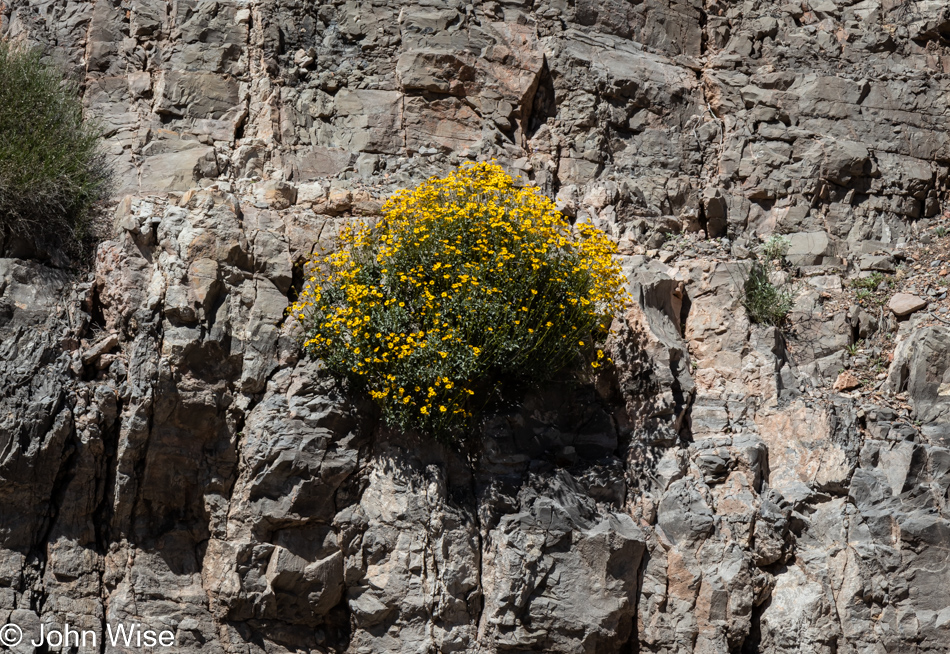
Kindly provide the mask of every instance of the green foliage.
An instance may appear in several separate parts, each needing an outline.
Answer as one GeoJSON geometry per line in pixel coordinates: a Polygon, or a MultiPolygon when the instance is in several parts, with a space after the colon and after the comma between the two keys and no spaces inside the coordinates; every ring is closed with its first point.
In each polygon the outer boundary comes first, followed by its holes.
{"type": "Polygon", "coordinates": [[[76,84],[66,81],[62,70],[43,61],[38,53],[0,42],[0,236],[12,234],[59,245],[65,244],[83,228],[91,206],[108,194],[110,175],[106,155],[100,147],[100,131],[96,125],[83,119],[81,102],[76,84]]]}
{"type": "Polygon", "coordinates": [[[855,297],[856,301],[863,306],[867,307],[872,306],[880,306],[885,304],[887,300],[886,290],[895,288],[897,281],[893,275],[885,275],[880,272],[874,272],[866,277],[853,279],[850,283],[851,287],[856,290],[855,297]]]}
{"type": "Polygon", "coordinates": [[[614,257],[615,247],[606,235],[587,224],[573,228],[536,188],[520,187],[495,164],[467,165],[443,179],[432,178],[414,190],[397,192],[384,207],[384,217],[373,227],[357,226],[342,232],[337,249],[311,259],[308,280],[290,311],[306,330],[305,350],[322,361],[334,375],[367,392],[380,406],[384,420],[392,427],[417,430],[446,440],[464,437],[492,392],[504,384],[531,384],[544,381],[565,367],[586,360],[591,368],[601,367],[607,359],[601,347],[613,317],[626,301],[625,279],[614,257]]]}
{"type": "Polygon", "coordinates": [[[779,326],[784,324],[794,304],[794,293],[792,289],[784,285],[780,287],[771,282],[769,274],[769,267],[756,259],[752,264],[745,279],[743,304],[752,323],[779,326]]]}
{"type": "Polygon", "coordinates": [[[935,232],[936,236],[941,238],[947,235],[947,228],[943,226],[940,226],[935,229],[935,232]]]}
{"type": "Polygon", "coordinates": [[[867,277],[861,278],[857,278],[851,281],[851,286],[856,289],[871,292],[875,292],[886,277],[880,272],[874,272],[867,277]]]}
{"type": "Polygon", "coordinates": [[[786,237],[782,235],[771,235],[764,243],[761,248],[762,258],[767,262],[773,262],[784,263],[784,258],[787,253],[790,246],[790,240],[786,237]]]}
{"type": "Polygon", "coordinates": [[[784,324],[794,304],[794,290],[787,285],[776,286],[770,279],[770,272],[785,266],[785,257],[790,245],[789,239],[782,235],[771,235],[759,248],[760,256],[753,261],[743,280],[743,305],[752,323],[779,326],[784,324]]]}

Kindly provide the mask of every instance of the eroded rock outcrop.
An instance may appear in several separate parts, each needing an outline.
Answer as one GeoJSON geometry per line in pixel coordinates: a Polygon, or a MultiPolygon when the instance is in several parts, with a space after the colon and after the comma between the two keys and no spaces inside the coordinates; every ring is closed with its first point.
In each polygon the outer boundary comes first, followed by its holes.
{"type": "Polygon", "coordinates": [[[104,123],[121,184],[113,228],[86,279],[4,244],[0,278],[0,617],[30,629],[68,623],[101,635],[108,624],[133,621],[173,631],[180,652],[657,652],[943,652],[950,637],[948,327],[942,321],[839,306],[845,274],[893,273],[947,199],[948,16],[940,2],[607,2],[476,3],[296,2],[12,0],[0,7],[0,34],[44,46],[83,79],[83,101],[104,123]],[[572,220],[592,222],[618,239],[633,301],[608,348],[616,366],[593,380],[565,379],[502,403],[485,419],[478,445],[451,448],[380,426],[372,406],[346,394],[298,350],[296,324],[284,313],[300,277],[295,265],[332,238],[343,221],[377,216],[385,194],[472,157],[494,157],[542,188],[572,220]],[[800,280],[788,330],[751,324],[742,305],[742,281],[756,237],[777,231],[789,234],[788,258],[800,280]],[[900,412],[857,393],[823,394],[848,362],[846,348],[880,330],[897,334],[897,349],[874,384],[908,403],[900,412]],[[680,245],[670,235],[683,231],[710,237],[680,245]]]}

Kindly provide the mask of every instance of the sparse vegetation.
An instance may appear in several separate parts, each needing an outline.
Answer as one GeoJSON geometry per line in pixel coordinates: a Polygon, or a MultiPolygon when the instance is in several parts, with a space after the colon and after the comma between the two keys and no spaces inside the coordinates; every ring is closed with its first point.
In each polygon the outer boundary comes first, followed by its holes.
{"type": "Polygon", "coordinates": [[[794,292],[786,286],[779,287],[771,282],[768,267],[759,261],[753,261],[744,284],[744,295],[743,304],[752,323],[779,326],[784,324],[794,304],[794,292]]]}
{"type": "Polygon", "coordinates": [[[753,261],[744,280],[743,289],[744,293],[743,304],[752,323],[779,326],[784,324],[794,304],[794,289],[785,284],[777,285],[772,282],[770,274],[778,268],[784,267],[786,254],[790,244],[788,238],[780,235],[773,235],[763,243],[760,249],[761,256],[753,261]]]}
{"type": "Polygon", "coordinates": [[[876,291],[885,278],[883,274],[879,272],[874,272],[867,277],[854,279],[851,283],[852,287],[856,289],[872,292],[876,291]]]}
{"type": "Polygon", "coordinates": [[[765,241],[761,247],[762,258],[767,262],[774,262],[783,264],[790,245],[790,241],[786,236],[780,235],[772,235],[765,241]]]}
{"type": "Polygon", "coordinates": [[[12,234],[53,245],[63,245],[83,230],[91,207],[109,192],[110,170],[105,154],[101,147],[100,131],[95,123],[84,120],[81,101],[76,85],[66,80],[61,69],[44,61],[38,52],[19,48],[0,42],[0,237],[12,234]]]}
{"type": "Polygon", "coordinates": [[[884,274],[880,272],[873,272],[869,276],[856,278],[850,281],[850,285],[855,291],[855,300],[864,307],[881,306],[887,302],[887,291],[894,288],[896,284],[896,280],[893,276],[884,274]]]}
{"type": "Polygon", "coordinates": [[[887,359],[883,356],[879,355],[872,360],[871,364],[873,367],[875,373],[880,373],[885,371],[889,368],[889,363],[887,359]]]}

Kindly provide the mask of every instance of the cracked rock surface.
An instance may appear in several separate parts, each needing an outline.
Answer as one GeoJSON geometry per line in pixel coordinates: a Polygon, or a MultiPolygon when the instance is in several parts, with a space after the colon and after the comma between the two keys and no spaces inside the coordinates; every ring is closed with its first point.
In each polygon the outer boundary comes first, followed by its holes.
{"type": "Polygon", "coordinates": [[[947,185],[950,174],[950,14],[943,2],[822,0],[785,3],[648,0],[485,2],[114,0],[10,0],[0,6],[0,35],[40,46],[82,80],[83,103],[108,126],[107,144],[119,175],[114,222],[87,275],[66,271],[18,242],[0,245],[0,617],[28,630],[68,624],[98,633],[101,652],[106,625],[135,622],[174,632],[178,651],[230,654],[496,652],[849,654],[946,651],[950,631],[950,324],[945,321],[947,185]],[[616,365],[593,380],[563,379],[510,400],[483,421],[478,447],[454,448],[386,429],[369,403],[345,393],[299,350],[296,327],[284,311],[300,280],[297,265],[352,218],[373,219],[387,194],[472,158],[493,158],[538,186],[573,220],[594,223],[617,239],[633,300],[608,347],[616,365]],[[742,275],[759,238],[784,233],[796,294],[788,330],[751,324],[742,305],[742,275]],[[890,273],[922,305],[904,316],[850,295],[853,281],[890,273]],[[831,389],[842,370],[861,367],[856,391],[831,389]],[[878,334],[892,350],[865,355],[853,349],[878,334]]]}

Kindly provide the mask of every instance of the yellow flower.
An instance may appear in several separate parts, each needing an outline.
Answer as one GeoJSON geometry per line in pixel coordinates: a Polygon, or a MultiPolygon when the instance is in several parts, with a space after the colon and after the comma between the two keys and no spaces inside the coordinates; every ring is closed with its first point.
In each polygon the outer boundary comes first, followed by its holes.
{"type": "MultiPolygon", "coordinates": [[[[443,404],[431,405],[434,398],[461,385],[459,395],[472,396],[471,384],[493,383],[483,375],[496,367],[500,356],[516,369],[530,357],[560,361],[570,357],[570,350],[605,336],[611,319],[627,300],[625,280],[615,256],[616,248],[606,235],[587,223],[572,227],[539,190],[509,176],[494,161],[466,164],[442,178],[431,178],[414,189],[395,192],[384,204],[382,217],[370,227],[361,217],[339,229],[339,244],[313,256],[304,269],[305,286],[287,314],[296,316],[306,335],[300,340],[308,353],[323,360],[333,375],[355,377],[371,386],[371,395],[381,408],[384,418],[398,426],[425,425],[424,416],[435,411],[450,425],[470,419],[471,415],[447,397],[443,404]],[[530,340],[531,353],[517,351],[524,333],[534,335],[541,328],[546,336],[530,340]],[[515,310],[519,318],[490,322],[515,310]],[[464,356],[465,348],[471,348],[472,358],[464,356]]],[[[602,365],[604,351],[598,349],[593,364],[602,365]]]]}

